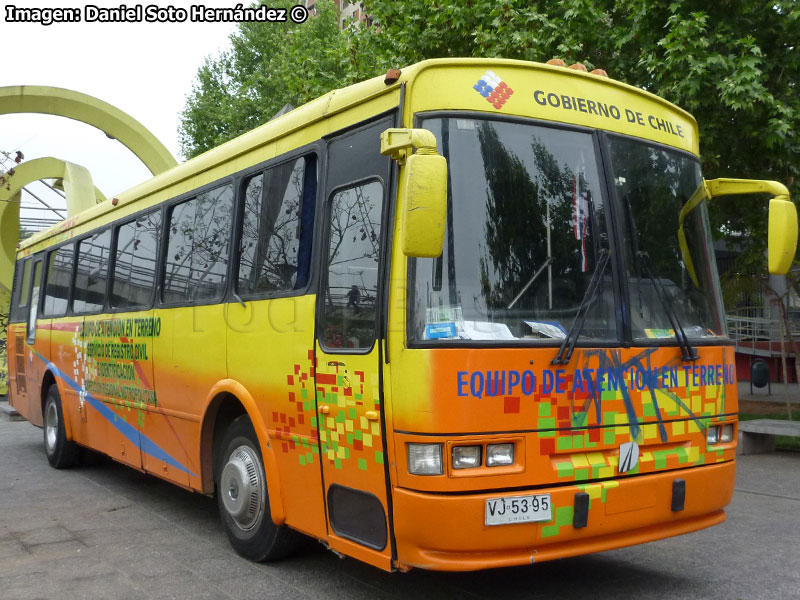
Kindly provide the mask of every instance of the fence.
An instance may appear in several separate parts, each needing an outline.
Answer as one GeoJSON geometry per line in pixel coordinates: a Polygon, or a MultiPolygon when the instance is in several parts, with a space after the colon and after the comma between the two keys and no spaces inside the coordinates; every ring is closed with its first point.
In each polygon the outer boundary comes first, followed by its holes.
{"type": "MultiPolygon", "coordinates": [[[[772,356],[780,354],[780,346],[782,327],[782,322],[779,307],[770,307],[757,306],[753,307],[742,307],[733,309],[726,315],[728,334],[735,343],[736,351],[742,353],[763,356],[772,356]]],[[[793,340],[800,340],[800,319],[792,318],[797,316],[790,311],[790,330],[793,340]]]]}

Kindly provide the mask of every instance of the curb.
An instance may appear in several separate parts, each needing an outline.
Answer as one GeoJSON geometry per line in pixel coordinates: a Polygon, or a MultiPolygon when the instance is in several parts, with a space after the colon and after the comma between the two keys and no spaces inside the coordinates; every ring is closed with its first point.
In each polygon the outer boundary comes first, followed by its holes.
{"type": "Polygon", "coordinates": [[[25,420],[16,409],[6,402],[0,402],[0,418],[10,421],[21,421],[25,420]]]}

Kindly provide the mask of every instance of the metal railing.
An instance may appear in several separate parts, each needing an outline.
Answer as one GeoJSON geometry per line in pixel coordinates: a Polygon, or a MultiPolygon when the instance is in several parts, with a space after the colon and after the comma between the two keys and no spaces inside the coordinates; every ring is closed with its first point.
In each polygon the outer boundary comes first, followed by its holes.
{"type": "MultiPolygon", "coordinates": [[[[726,314],[728,333],[735,343],[736,351],[748,354],[764,356],[771,356],[780,354],[780,343],[783,326],[779,307],[758,307],[742,307],[733,309],[726,314]]],[[[790,329],[793,339],[800,340],[800,320],[791,317],[795,316],[790,313],[790,329]]]]}

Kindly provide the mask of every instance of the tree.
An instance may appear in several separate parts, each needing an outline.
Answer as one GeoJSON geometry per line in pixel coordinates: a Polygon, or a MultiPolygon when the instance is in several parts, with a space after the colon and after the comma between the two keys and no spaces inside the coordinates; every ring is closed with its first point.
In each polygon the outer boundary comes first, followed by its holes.
{"type": "MultiPolygon", "coordinates": [[[[778,0],[765,4],[740,0],[722,0],[710,3],[699,0],[578,0],[560,3],[533,3],[526,0],[473,0],[465,2],[366,0],[362,3],[375,24],[367,33],[375,55],[383,66],[399,66],[428,58],[459,56],[515,58],[542,62],[554,57],[605,69],[614,78],[655,93],[691,112],[698,119],[705,178],[738,177],[778,180],[790,186],[795,198],[800,192],[797,177],[800,167],[800,94],[796,83],[800,78],[800,6],[792,0],[778,0]]],[[[738,270],[751,273],[763,271],[766,237],[766,203],[751,198],[723,199],[710,205],[717,232],[741,249],[738,270]]]]}
{"type": "MultiPolygon", "coordinates": [[[[231,48],[218,56],[208,58],[199,70],[182,115],[179,134],[183,155],[192,157],[265,123],[287,104],[298,106],[330,91],[378,74],[372,55],[364,51],[359,37],[339,30],[337,10],[330,0],[316,2],[317,15],[300,24],[243,22],[231,37],[231,48]]],[[[268,4],[273,8],[288,8],[297,3],[292,0],[279,0],[268,4]]]]}
{"type": "Polygon", "coordinates": [[[4,187],[8,190],[10,190],[10,185],[9,180],[15,173],[15,166],[21,163],[24,158],[24,154],[18,150],[12,153],[0,150],[0,187],[4,187]]]}
{"type": "MultiPolygon", "coordinates": [[[[7,329],[9,313],[10,291],[0,286],[0,395],[8,394],[7,346],[7,329]]],[[[0,151],[0,186],[10,189],[9,179],[14,175],[15,171],[14,166],[22,162],[24,156],[21,151],[15,151],[13,154],[5,151],[0,151]]]]}
{"type": "MultiPolygon", "coordinates": [[[[743,0],[574,0],[562,3],[521,0],[469,0],[462,2],[439,0],[363,0],[363,6],[374,26],[350,26],[343,32],[338,31],[335,10],[330,2],[318,2],[319,14],[302,25],[242,23],[232,38],[232,49],[202,66],[183,115],[181,136],[184,153],[191,157],[266,121],[287,102],[296,105],[343,85],[424,59],[451,56],[502,57],[543,62],[554,57],[606,69],[612,77],[654,93],[690,111],[699,121],[704,177],[740,177],[778,180],[790,186],[795,198],[800,192],[800,93],[796,84],[800,79],[800,6],[793,0],[774,0],[766,5],[743,0]]],[[[736,268],[744,275],[763,272],[766,240],[766,202],[749,197],[718,200],[710,205],[716,232],[742,251],[736,268]]]]}

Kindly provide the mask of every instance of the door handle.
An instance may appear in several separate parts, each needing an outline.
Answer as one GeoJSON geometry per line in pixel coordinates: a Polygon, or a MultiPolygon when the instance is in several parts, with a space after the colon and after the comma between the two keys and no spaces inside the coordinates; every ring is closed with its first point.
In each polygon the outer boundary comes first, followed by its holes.
{"type": "Polygon", "coordinates": [[[322,404],[324,405],[320,405],[318,409],[319,413],[324,414],[329,414],[330,410],[330,406],[322,404]]]}
{"type": "Polygon", "coordinates": [[[379,417],[379,415],[377,411],[367,411],[364,415],[366,419],[373,421],[377,420],[379,417]]]}

